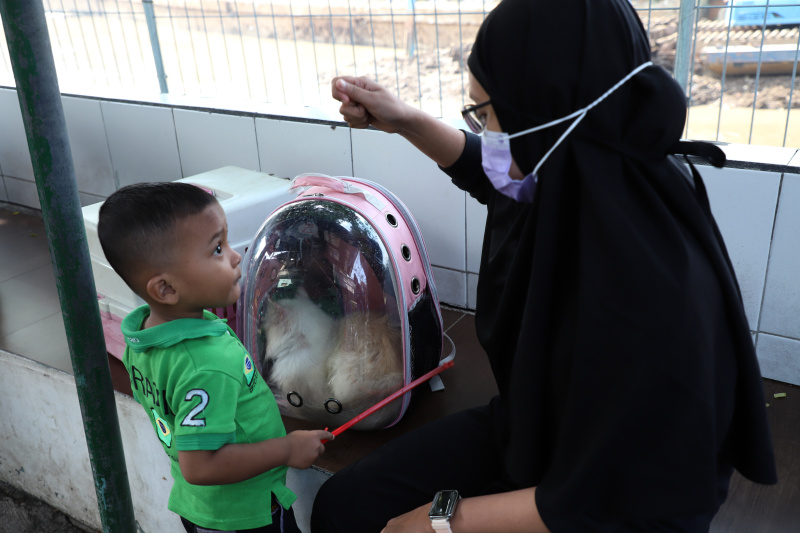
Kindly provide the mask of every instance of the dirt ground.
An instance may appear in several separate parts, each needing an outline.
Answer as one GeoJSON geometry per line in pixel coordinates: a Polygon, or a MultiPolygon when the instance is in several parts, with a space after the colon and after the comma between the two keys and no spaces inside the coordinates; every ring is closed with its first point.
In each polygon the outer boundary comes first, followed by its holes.
{"type": "MultiPolygon", "coordinates": [[[[432,54],[421,54],[415,57],[379,60],[377,67],[378,81],[389,88],[399,87],[400,97],[409,102],[419,101],[420,95],[438,99],[441,93],[444,100],[461,100],[462,84],[466,84],[467,73],[465,63],[462,69],[462,56],[468,56],[470,45],[465,45],[462,50],[457,46],[446,49],[440,49],[438,57],[432,54]]],[[[791,109],[800,108],[800,76],[795,81],[795,91],[792,95],[792,75],[761,75],[758,79],[758,95],[755,103],[756,109],[787,109],[791,98],[791,109]]],[[[691,77],[691,105],[719,104],[723,80],[708,69],[701,56],[695,62],[696,67],[691,77]]],[[[728,107],[753,108],[756,75],[725,76],[723,104],[728,107]]],[[[657,49],[653,51],[653,61],[670,71],[673,67],[675,53],[673,49],[657,49]]],[[[333,71],[321,73],[320,79],[329,79],[333,77],[333,71]]]]}
{"type": "MultiPolygon", "coordinates": [[[[482,20],[478,13],[465,16],[441,15],[435,18],[422,7],[417,10],[416,46],[420,53],[408,58],[406,52],[412,39],[411,26],[401,9],[389,20],[381,8],[368,13],[356,3],[354,8],[333,7],[334,17],[324,10],[314,13],[313,24],[299,12],[293,17],[279,17],[277,25],[261,27],[261,37],[268,40],[275,36],[280,39],[314,41],[321,43],[335,41],[341,48],[353,45],[365,47],[375,46],[394,48],[398,51],[397,57],[378,59],[365,65],[322,63],[319,67],[318,78],[325,85],[338,73],[366,75],[377,79],[383,85],[396,91],[402,99],[411,103],[422,102],[424,110],[447,117],[458,117],[467,85],[466,62],[474,36],[482,20]]],[[[709,70],[703,53],[697,52],[691,82],[691,105],[718,105],[724,81],[723,106],[753,109],[756,75],[727,75],[724,80],[709,70]]],[[[653,61],[671,72],[674,66],[677,29],[677,13],[669,10],[649,15],[647,9],[651,2],[635,1],[650,36],[653,61]]],[[[790,75],[760,75],[758,81],[758,97],[755,102],[756,109],[788,109],[790,96],[792,109],[800,108],[800,94],[792,94],[792,79],[790,75]]],[[[713,28],[729,37],[730,45],[746,44],[757,47],[761,38],[747,37],[740,31],[728,32],[725,23],[702,21],[701,29],[707,32],[713,28]]],[[[233,26],[233,19],[229,19],[227,31],[234,33],[239,31],[252,32],[254,28],[246,24],[233,26]]],[[[247,13],[236,6],[234,1],[223,2],[225,13],[247,13]]],[[[198,10],[197,0],[186,0],[189,11],[198,10]]],[[[288,8],[277,4],[271,8],[275,13],[288,8]]],[[[719,0],[704,0],[702,4],[718,4],[719,0]]],[[[796,44],[794,33],[786,42],[796,44]]],[[[202,14],[209,18],[212,14],[207,8],[202,14]]],[[[795,79],[795,88],[800,90],[800,82],[795,79]]],[[[703,10],[703,18],[707,18],[708,11],[703,10]]],[[[492,8],[490,1],[484,8],[492,8]]],[[[202,19],[198,17],[197,30],[202,19]]]]}
{"type": "MultiPolygon", "coordinates": [[[[691,105],[718,104],[724,82],[723,104],[729,107],[753,108],[754,103],[754,92],[756,88],[756,75],[728,75],[723,79],[708,69],[708,62],[702,52],[695,55],[694,70],[691,79],[691,105]]],[[[800,90],[792,94],[792,74],[783,75],[762,75],[758,77],[756,109],[787,109],[791,98],[791,109],[800,108],[800,90]]],[[[651,45],[651,52],[654,63],[662,66],[670,72],[674,69],[676,39],[674,38],[677,28],[675,19],[666,18],[652,21],[649,28],[651,45]]],[[[795,89],[800,88],[800,81],[795,79],[795,89]]]]}
{"type": "Polygon", "coordinates": [[[76,522],[65,514],[3,482],[0,482],[0,533],[96,533],[96,531],[76,522]]]}

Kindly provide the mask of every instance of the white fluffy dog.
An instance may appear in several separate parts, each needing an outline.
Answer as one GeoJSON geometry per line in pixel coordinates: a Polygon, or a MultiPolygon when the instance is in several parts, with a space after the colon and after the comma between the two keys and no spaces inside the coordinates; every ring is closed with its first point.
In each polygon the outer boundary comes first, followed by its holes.
{"type": "MultiPolygon", "coordinates": [[[[305,289],[299,287],[294,298],[269,302],[262,326],[266,337],[265,361],[272,362],[267,380],[294,406],[286,408],[287,414],[331,424],[340,425],[403,386],[403,364],[400,326],[391,324],[386,313],[357,312],[348,314],[337,320],[329,316],[312,301],[305,289]],[[341,413],[331,414],[324,406],[331,397],[341,404],[341,413]],[[299,395],[302,399],[302,406],[297,405],[299,395]],[[287,397],[293,391],[297,396],[287,397]]],[[[385,426],[396,418],[399,408],[399,399],[353,427],[360,429],[371,429],[385,426]]],[[[336,410],[338,405],[334,402],[328,405],[336,410]]]]}

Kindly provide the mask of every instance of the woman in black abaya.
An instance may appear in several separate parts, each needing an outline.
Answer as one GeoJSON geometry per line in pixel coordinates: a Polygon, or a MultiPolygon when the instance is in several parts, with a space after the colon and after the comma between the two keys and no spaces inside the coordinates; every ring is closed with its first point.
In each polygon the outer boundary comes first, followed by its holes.
{"type": "Polygon", "coordinates": [[[454,415],[401,437],[332,477],[317,494],[312,521],[313,531],[432,531],[427,511],[437,490],[457,489],[462,497],[450,521],[451,531],[704,532],[725,498],[733,468],[757,483],[775,483],[776,476],[760,374],[733,269],[708,204],[701,178],[672,153],[703,155],[722,165],[725,157],[714,146],[679,142],[687,110],[681,89],[663,69],[650,65],[649,43],[635,11],[626,0],[503,0],[482,24],[469,59],[471,96],[477,104],[465,112],[466,121],[485,138],[456,130],[403,103],[368,78],[336,78],[332,88],[346,121],[353,127],[372,127],[401,135],[438,163],[456,184],[488,207],[475,315],[478,337],[490,360],[500,394],[487,406],[454,415]],[[511,166],[508,172],[499,161],[505,139],[492,132],[520,133],[510,139],[511,166]]]}

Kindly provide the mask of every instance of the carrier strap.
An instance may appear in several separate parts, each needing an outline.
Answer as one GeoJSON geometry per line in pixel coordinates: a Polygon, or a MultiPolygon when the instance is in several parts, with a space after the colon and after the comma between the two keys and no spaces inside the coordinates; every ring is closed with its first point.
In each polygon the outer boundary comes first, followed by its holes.
{"type": "MultiPolygon", "coordinates": [[[[451,351],[446,357],[440,360],[439,365],[440,367],[454,360],[456,349],[455,345],[451,338],[445,333],[443,333],[443,337],[447,339],[451,346],[451,351]]],[[[432,392],[438,392],[445,389],[445,387],[440,376],[436,374],[429,380],[429,386],[432,392]]]]}
{"type": "Polygon", "coordinates": [[[334,177],[322,174],[312,173],[305,173],[297,176],[292,180],[292,184],[289,190],[302,189],[298,195],[312,187],[320,187],[329,189],[344,194],[361,194],[371,204],[382,212],[386,207],[380,199],[366,190],[340,177],[334,177]]]}

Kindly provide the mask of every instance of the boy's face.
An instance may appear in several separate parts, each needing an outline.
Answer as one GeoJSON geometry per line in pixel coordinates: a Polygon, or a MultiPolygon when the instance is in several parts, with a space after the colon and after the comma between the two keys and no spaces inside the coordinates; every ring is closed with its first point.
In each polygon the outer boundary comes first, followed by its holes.
{"type": "Polygon", "coordinates": [[[240,294],[241,256],[230,247],[227,238],[227,223],[223,208],[215,201],[199,214],[188,218],[177,226],[175,233],[176,241],[174,259],[170,267],[173,287],[177,290],[179,297],[176,310],[188,313],[196,313],[206,308],[225,307],[235,302],[240,294]]]}

